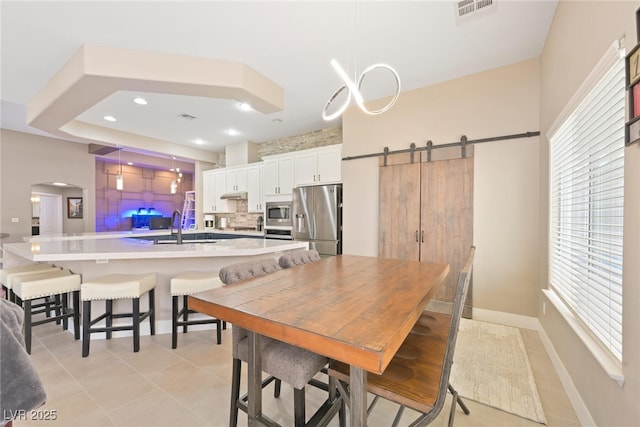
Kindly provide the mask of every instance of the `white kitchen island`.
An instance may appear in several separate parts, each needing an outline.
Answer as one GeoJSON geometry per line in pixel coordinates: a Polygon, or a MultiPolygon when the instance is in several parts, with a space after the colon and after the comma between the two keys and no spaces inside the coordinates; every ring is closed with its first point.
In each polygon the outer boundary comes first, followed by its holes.
{"type": "MultiPolygon", "coordinates": [[[[216,271],[227,265],[259,258],[272,258],[277,259],[285,252],[308,248],[308,243],[295,241],[246,238],[220,240],[214,243],[156,244],[152,241],[129,238],[93,238],[87,235],[83,238],[52,240],[4,244],[4,268],[38,262],[43,262],[66,268],[82,275],[84,281],[110,274],[132,274],[157,273],[156,300],[156,333],[171,333],[171,311],[170,278],[186,271],[216,271]]],[[[115,301],[116,311],[130,311],[131,301],[115,301]]],[[[98,313],[104,311],[104,304],[94,303],[94,312],[98,313]]],[[[149,334],[148,322],[143,322],[141,334],[149,334]]],[[[146,307],[146,299],[142,298],[142,308],[146,307]]],[[[213,325],[204,325],[200,328],[213,327],[213,325]]]]}

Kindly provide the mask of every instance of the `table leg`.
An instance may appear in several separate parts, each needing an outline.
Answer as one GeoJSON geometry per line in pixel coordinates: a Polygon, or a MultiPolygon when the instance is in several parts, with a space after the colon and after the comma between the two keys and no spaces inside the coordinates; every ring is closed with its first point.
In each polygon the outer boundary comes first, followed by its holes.
{"type": "Polygon", "coordinates": [[[355,427],[366,427],[367,423],[367,371],[361,368],[351,365],[350,370],[350,426],[355,427]]]}
{"type": "Polygon", "coordinates": [[[253,331],[247,330],[248,340],[248,423],[249,427],[262,425],[258,420],[262,413],[262,395],[261,378],[262,374],[260,344],[261,336],[253,331]]]}

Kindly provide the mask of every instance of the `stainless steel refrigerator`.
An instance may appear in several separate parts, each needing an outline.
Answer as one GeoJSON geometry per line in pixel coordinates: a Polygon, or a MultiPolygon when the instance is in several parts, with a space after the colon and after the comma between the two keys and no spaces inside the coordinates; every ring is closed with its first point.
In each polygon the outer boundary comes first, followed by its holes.
{"type": "Polygon", "coordinates": [[[294,240],[303,241],[308,241],[310,249],[314,249],[324,256],[342,254],[342,186],[338,184],[327,185],[298,187],[293,190],[292,216],[293,220],[292,229],[292,236],[294,240]]]}

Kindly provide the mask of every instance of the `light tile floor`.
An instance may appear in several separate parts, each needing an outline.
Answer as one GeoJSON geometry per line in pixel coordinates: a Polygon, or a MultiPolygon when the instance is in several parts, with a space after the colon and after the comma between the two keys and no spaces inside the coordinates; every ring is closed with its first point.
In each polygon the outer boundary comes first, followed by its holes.
{"type": "MultiPolygon", "coordinates": [[[[133,354],[131,337],[115,338],[111,340],[92,340],[90,357],[81,358],[81,342],[73,340],[73,336],[51,323],[36,327],[31,357],[42,379],[49,398],[38,414],[43,416],[56,414],[56,421],[34,420],[15,420],[13,426],[133,426],[227,426],[228,421],[231,369],[231,332],[227,329],[223,334],[223,345],[216,345],[214,331],[193,331],[179,336],[178,349],[171,350],[170,335],[145,336],[141,338],[141,351],[133,354]]],[[[580,425],[536,331],[521,330],[549,427],[567,427],[580,425]]],[[[466,417],[458,407],[455,418],[455,426],[540,426],[536,423],[465,399],[472,413],[466,417]]],[[[291,388],[283,384],[281,398],[273,399],[271,385],[263,394],[263,407],[266,414],[284,426],[292,426],[293,401],[291,388]]],[[[381,401],[369,418],[369,426],[388,426],[395,415],[396,405],[381,401]]],[[[325,395],[312,387],[307,387],[307,415],[311,414],[323,400],[325,395]]],[[[448,422],[448,403],[432,425],[443,426],[448,422]]],[[[246,416],[241,411],[239,426],[246,426],[246,416]]],[[[405,426],[411,412],[407,412],[403,419],[405,426]]],[[[339,425],[336,418],[330,426],[339,425]]]]}

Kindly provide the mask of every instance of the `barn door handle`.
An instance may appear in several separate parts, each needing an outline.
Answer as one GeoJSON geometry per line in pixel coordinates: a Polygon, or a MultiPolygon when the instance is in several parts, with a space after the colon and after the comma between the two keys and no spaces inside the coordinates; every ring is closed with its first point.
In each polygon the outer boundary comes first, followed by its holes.
{"type": "Polygon", "coordinates": [[[418,234],[418,230],[417,229],[415,233],[415,237],[417,244],[419,241],[418,234]]]}
{"type": "Polygon", "coordinates": [[[422,230],[421,233],[421,242],[424,243],[424,230],[422,230]]]}

